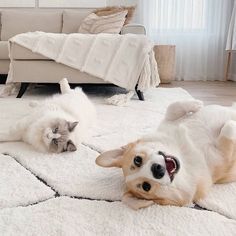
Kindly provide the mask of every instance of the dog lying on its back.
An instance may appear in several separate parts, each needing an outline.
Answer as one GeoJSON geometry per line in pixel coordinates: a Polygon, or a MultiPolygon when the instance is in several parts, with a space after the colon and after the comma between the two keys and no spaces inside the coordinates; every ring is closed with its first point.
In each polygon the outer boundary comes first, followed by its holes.
{"type": "Polygon", "coordinates": [[[147,136],[118,149],[105,152],[98,157],[96,161],[97,164],[104,167],[117,167],[122,168],[127,189],[123,196],[122,201],[131,207],[137,209],[149,206],[153,204],[184,206],[205,197],[211,186],[215,183],[226,183],[236,181],[236,110],[233,106],[229,108],[215,105],[202,107],[202,102],[194,101],[177,102],[170,105],[167,110],[165,118],[160,125],[155,134],[147,136]]]}

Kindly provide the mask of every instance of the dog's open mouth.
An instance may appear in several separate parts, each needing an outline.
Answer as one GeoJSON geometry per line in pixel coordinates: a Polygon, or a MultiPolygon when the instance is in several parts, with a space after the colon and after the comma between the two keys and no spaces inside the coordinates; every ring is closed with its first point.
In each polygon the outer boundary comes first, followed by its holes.
{"type": "Polygon", "coordinates": [[[165,155],[164,158],[165,159],[166,169],[170,177],[171,181],[173,181],[175,175],[178,171],[180,167],[179,161],[174,157],[173,156],[169,156],[165,155]]]}

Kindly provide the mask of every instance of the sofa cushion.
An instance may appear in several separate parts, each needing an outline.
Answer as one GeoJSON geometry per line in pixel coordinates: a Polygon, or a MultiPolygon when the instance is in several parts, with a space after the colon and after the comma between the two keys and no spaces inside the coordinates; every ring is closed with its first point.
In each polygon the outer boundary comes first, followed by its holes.
{"type": "Polygon", "coordinates": [[[2,23],[1,40],[7,40],[17,34],[32,31],[40,31],[56,33],[60,33],[62,28],[62,12],[39,12],[35,11],[31,12],[27,11],[16,11],[11,10],[7,11],[2,11],[1,22],[2,23]]]}
{"type": "Polygon", "coordinates": [[[6,41],[0,41],[0,58],[1,60],[4,59],[6,60],[9,59],[8,46],[8,42],[6,41]]]}
{"type": "Polygon", "coordinates": [[[85,17],[90,14],[93,10],[94,9],[87,10],[89,9],[81,9],[79,10],[64,10],[63,13],[63,22],[62,33],[77,33],[80,25],[85,17]]]}
{"type": "Polygon", "coordinates": [[[23,47],[16,43],[12,43],[11,46],[11,51],[10,49],[11,57],[15,60],[51,60],[37,53],[35,53],[28,49],[24,47],[23,47]]]}
{"type": "Polygon", "coordinates": [[[126,19],[124,25],[125,25],[129,24],[132,20],[136,7],[137,6],[109,6],[107,7],[98,9],[93,12],[98,16],[107,16],[118,13],[118,12],[122,12],[127,10],[128,12],[127,16],[126,14],[126,19]]]}
{"type": "Polygon", "coordinates": [[[91,34],[108,33],[119,34],[124,24],[128,11],[122,11],[124,12],[119,12],[111,15],[103,16],[98,16],[94,13],[92,13],[85,18],[79,28],[78,32],[80,33],[91,34]]]}

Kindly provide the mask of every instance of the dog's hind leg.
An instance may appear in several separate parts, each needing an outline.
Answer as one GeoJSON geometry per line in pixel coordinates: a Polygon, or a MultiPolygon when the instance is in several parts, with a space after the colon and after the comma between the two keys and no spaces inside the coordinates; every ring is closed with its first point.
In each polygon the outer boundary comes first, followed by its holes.
{"type": "Polygon", "coordinates": [[[71,89],[69,85],[68,80],[65,78],[63,79],[59,82],[60,86],[61,93],[64,94],[68,93],[72,90],[71,89]]]}
{"type": "Polygon", "coordinates": [[[221,130],[218,140],[218,148],[221,152],[223,156],[225,165],[223,171],[220,171],[216,170],[216,172],[223,172],[223,176],[217,180],[217,183],[225,183],[232,182],[236,181],[236,121],[228,120],[225,124],[221,130]]]}
{"type": "Polygon", "coordinates": [[[169,105],[166,112],[165,117],[166,120],[173,121],[181,118],[187,115],[187,114],[191,114],[197,112],[199,109],[203,107],[203,102],[198,100],[194,100],[192,101],[180,101],[173,103],[169,105]]]}

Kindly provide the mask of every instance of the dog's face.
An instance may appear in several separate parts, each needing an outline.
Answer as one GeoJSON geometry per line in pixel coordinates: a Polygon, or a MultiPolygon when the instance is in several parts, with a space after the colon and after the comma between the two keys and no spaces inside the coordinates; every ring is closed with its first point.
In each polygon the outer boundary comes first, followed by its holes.
{"type": "MultiPolygon", "coordinates": [[[[118,167],[122,168],[124,175],[129,198],[128,201],[130,201],[130,197],[132,194],[134,198],[135,197],[140,199],[153,200],[160,198],[159,193],[161,188],[165,187],[170,185],[174,179],[180,168],[180,163],[178,159],[175,155],[171,154],[163,144],[154,142],[149,142],[137,141],[119,149],[109,151],[102,154],[97,158],[96,163],[101,166],[106,167],[118,167]]],[[[128,195],[126,193],[125,197],[128,195]]],[[[144,202],[146,204],[148,203],[144,202]]]]}

